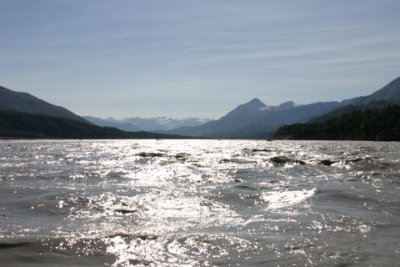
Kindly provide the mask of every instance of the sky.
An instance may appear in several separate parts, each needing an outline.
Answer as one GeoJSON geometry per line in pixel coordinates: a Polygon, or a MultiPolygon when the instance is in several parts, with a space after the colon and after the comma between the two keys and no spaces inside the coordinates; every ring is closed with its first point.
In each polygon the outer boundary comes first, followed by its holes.
{"type": "Polygon", "coordinates": [[[400,0],[316,0],[279,1],[237,0],[117,0],[0,0],[0,85],[16,91],[28,92],[51,103],[65,107],[79,115],[88,115],[105,118],[169,116],[179,118],[188,117],[219,118],[238,105],[257,97],[268,105],[276,105],[289,100],[303,104],[321,101],[338,101],[372,93],[400,75],[400,0]]]}

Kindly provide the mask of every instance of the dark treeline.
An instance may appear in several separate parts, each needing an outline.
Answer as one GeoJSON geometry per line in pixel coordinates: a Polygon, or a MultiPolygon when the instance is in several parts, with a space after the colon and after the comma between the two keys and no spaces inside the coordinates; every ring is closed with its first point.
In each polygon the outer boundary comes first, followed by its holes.
{"type": "Polygon", "coordinates": [[[383,108],[364,110],[356,110],[346,114],[344,114],[337,118],[331,119],[325,122],[306,124],[296,124],[282,127],[276,132],[275,139],[319,140],[362,140],[385,141],[400,141],[400,105],[390,105],[383,108]]]}
{"type": "Polygon", "coordinates": [[[50,138],[73,139],[95,139],[144,138],[183,138],[179,136],[160,134],[145,132],[127,132],[121,131],[115,128],[97,126],[87,123],[66,119],[43,115],[23,113],[12,111],[0,110],[0,137],[7,138],[50,138]]]}
{"type": "Polygon", "coordinates": [[[358,105],[349,104],[339,108],[337,108],[331,111],[319,116],[317,116],[309,120],[307,123],[318,123],[327,121],[331,119],[337,118],[345,114],[350,113],[357,110],[362,110],[379,109],[387,107],[391,105],[400,105],[400,100],[398,99],[394,99],[390,100],[372,101],[364,104],[358,105]]]}

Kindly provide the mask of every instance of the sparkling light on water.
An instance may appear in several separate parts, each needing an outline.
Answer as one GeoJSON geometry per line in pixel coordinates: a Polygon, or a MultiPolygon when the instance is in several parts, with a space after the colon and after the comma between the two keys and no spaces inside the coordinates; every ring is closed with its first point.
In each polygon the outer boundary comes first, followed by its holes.
{"type": "Polygon", "coordinates": [[[30,253],[37,262],[48,263],[86,265],[104,264],[117,266],[138,265],[276,265],[386,264],[390,265],[399,261],[400,216],[399,212],[400,143],[342,142],[285,142],[194,140],[158,140],[70,141],[0,141],[0,249],[0,260],[17,264],[21,262],[21,253],[30,253]]]}

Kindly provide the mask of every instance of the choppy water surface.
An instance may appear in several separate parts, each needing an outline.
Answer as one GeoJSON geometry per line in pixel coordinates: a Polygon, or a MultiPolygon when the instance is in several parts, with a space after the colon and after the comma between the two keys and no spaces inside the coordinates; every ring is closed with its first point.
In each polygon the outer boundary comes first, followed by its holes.
{"type": "Polygon", "coordinates": [[[193,140],[125,140],[97,141],[0,141],[0,263],[11,265],[113,265],[117,266],[140,265],[190,266],[227,265],[305,265],[316,266],[349,264],[362,265],[398,265],[400,261],[400,143],[348,142],[292,142],[193,140]]]}

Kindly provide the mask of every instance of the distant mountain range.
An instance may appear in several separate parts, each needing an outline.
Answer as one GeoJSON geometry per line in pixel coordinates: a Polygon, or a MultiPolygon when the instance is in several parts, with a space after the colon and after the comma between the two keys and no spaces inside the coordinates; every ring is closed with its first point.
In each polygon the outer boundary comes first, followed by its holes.
{"type": "Polygon", "coordinates": [[[280,126],[307,122],[317,118],[321,120],[326,120],[354,110],[362,106],[365,107],[369,105],[383,105],[400,99],[400,77],[399,77],[381,89],[370,95],[362,97],[358,97],[341,101],[321,102],[303,105],[296,104],[291,101],[283,103],[278,106],[267,106],[257,98],[253,99],[247,103],[240,105],[226,115],[217,120],[208,122],[202,125],[194,127],[186,127],[174,129],[167,131],[161,131],[165,133],[192,136],[201,136],[213,138],[253,138],[257,139],[262,138],[272,138],[277,130],[280,126]]]}
{"type": "Polygon", "coordinates": [[[98,126],[105,127],[114,127],[121,130],[130,132],[141,131],[142,129],[132,124],[118,121],[111,118],[109,119],[102,119],[94,117],[88,116],[84,116],[85,119],[90,122],[98,126]]]}
{"type": "Polygon", "coordinates": [[[81,117],[62,107],[56,106],[27,93],[13,91],[4,87],[0,87],[0,137],[5,138],[64,138],[81,139],[106,138],[106,139],[115,138],[184,138],[179,136],[146,132],[136,128],[130,128],[130,130],[135,130],[135,132],[126,132],[115,128],[107,127],[100,127],[93,124],[81,117]]]}
{"type": "Polygon", "coordinates": [[[141,131],[139,130],[148,131],[163,131],[181,127],[191,127],[200,125],[211,120],[208,119],[192,118],[186,118],[180,119],[165,117],[166,116],[160,117],[146,118],[136,117],[126,118],[121,120],[117,120],[113,118],[104,119],[88,116],[84,116],[85,119],[96,125],[100,126],[104,126],[115,127],[122,130],[127,131],[141,131]]]}
{"type": "Polygon", "coordinates": [[[166,133],[193,136],[202,136],[214,138],[270,138],[277,129],[282,125],[305,121],[320,113],[330,110],[340,105],[338,102],[322,102],[305,105],[298,105],[291,101],[282,104],[278,106],[267,106],[257,98],[239,106],[218,120],[208,122],[200,126],[180,128],[161,132],[166,133]]]}
{"type": "Polygon", "coordinates": [[[162,116],[163,117],[145,118],[136,117],[126,118],[121,121],[128,123],[131,123],[137,126],[143,130],[150,131],[164,130],[168,130],[181,127],[191,127],[201,125],[211,120],[209,119],[204,119],[193,117],[185,118],[181,119],[162,116]]]}
{"type": "Polygon", "coordinates": [[[65,139],[153,139],[157,138],[170,139],[185,138],[174,135],[169,135],[146,132],[127,132],[119,130],[115,128],[105,127],[100,127],[89,123],[46,115],[26,113],[6,110],[0,110],[0,137],[5,138],[58,138],[65,139]]]}
{"type": "MultiPolygon", "coordinates": [[[[28,113],[39,114],[76,121],[88,125],[94,124],[103,127],[113,127],[124,131],[135,132],[143,130],[157,132],[158,134],[176,135],[196,137],[223,138],[264,139],[272,138],[280,126],[302,123],[319,123],[339,117],[350,112],[380,108],[384,108],[391,104],[400,104],[400,76],[381,89],[367,96],[353,98],[341,101],[321,102],[299,105],[290,100],[277,106],[267,106],[257,98],[237,107],[218,120],[204,120],[196,118],[174,119],[166,117],[148,118],[135,117],[118,120],[112,118],[102,119],[91,117],[80,117],[64,108],[53,105],[26,93],[15,92],[0,86],[0,109],[21,112],[18,116],[24,116],[28,113]]],[[[41,118],[40,120],[49,122],[49,120],[41,118]]],[[[35,119],[31,117],[27,120],[31,121],[35,119]]],[[[2,127],[7,130],[6,124],[2,127]]],[[[115,136],[114,132],[109,136],[115,136]]],[[[52,123],[62,123],[57,121],[52,123]]]]}

